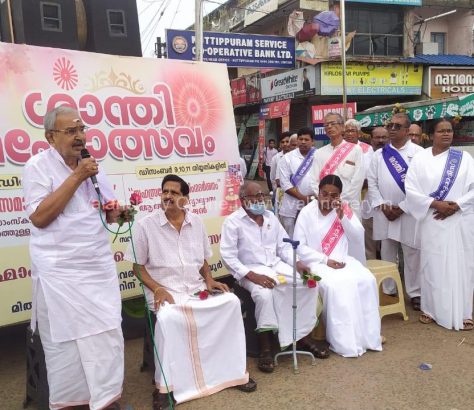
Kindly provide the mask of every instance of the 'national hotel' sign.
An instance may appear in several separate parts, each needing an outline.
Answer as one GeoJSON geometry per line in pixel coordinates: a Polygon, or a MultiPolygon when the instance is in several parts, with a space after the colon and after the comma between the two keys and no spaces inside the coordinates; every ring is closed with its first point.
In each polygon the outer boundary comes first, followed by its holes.
{"type": "Polygon", "coordinates": [[[467,67],[430,67],[429,77],[430,85],[429,83],[430,97],[433,98],[447,98],[445,97],[464,95],[474,93],[474,67],[471,68],[467,67]]]}

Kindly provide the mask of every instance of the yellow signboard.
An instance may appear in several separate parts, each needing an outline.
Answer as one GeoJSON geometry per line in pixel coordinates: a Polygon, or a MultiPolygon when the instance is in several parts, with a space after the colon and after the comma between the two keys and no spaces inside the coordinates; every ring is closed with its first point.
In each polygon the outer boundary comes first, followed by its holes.
{"type": "MultiPolygon", "coordinates": [[[[421,95],[423,72],[422,66],[410,64],[396,63],[371,63],[349,62],[346,67],[346,86],[348,95],[421,95]]],[[[326,62],[321,64],[321,95],[342,95],[342,68],[340,62],[326,62]]]]}

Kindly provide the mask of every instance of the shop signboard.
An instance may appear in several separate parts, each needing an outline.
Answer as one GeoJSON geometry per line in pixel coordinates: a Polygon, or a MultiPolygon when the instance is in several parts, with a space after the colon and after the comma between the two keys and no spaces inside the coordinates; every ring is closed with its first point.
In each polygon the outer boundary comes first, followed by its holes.
{"type": "MultiPolygon", "coordinates": [[[[417,65],[406,63],[376,63],[348,62],[346,70],[346,85],[347,95],[420,95],[422,90],[423,68],[421,65],[417,65]]],[[[320,65],[321,75],[321,95],[342,95],[342,68],[340,62],[325,62],[320,65]]]]}
{"type": "Polygon", "coordinates": [[[410,6],[422,6],[422,0],[345,0],[349,3],[354,2],[358,3],[379,4],[389,5],[410,6]]]}
{"type": "MultiPolygon", "coordinates": [[[[316,140],[326,141],[330,138],[325,134],[325,129],[323,125],[325,116],[330,113],[337,113],[344,117],[344,104],[328,104],[326,105],[318,105],[312,106],[312,121],[315,134],[316,140]]],[[[357,105],[354,101],[346,104],[347,115],[347,119],[353,119],[357,110],[357,105]]]]}
{"type": "Polygon", "coordinates": [[[246,82],[244,78],[238,78],[230,81],[232,100],[233,105],[236,106],[241,105],[245,105],[247,102],[247,91],[246,82]]]}
{"type": "MultiPolygon", "coordinates": [[[[221,63],[225,64],[229,67],[244,67],[289,69],[295,67],[295,38],[292,37],[238,33],[203,32],[203,61],[221,63]]],[[[195,32],[188,30],[179,30],[167,29],[166,33],[167,55],[169,59],[175,59],[191,61],[195,60],[195,32]]]]}
{"type": "MultiPolygon", "coordinates": [[[[474,117],[474,94],[470,94],[459,98],[446,101],[433,100],[432,102],[427,101],[417,106],[409,107],[405,107],[407,113],[412,121],[416,122],[448,117],[451,118],[458,115],[462,117],[474,117]]],[[[392,114],[391,107],[387,109],[371,113],[363,113],[356,114],[355,118],[360,122],[362,127],[383,126],[391,118],[392,114]]]]}
{"type": "Polygon", "coordinates": [[[262,18],[278,9],[278,0],[256,0],[246,6],[245,10],[244,27],[252,24],[256,22],[262,18]]]}
{"type": "MultiPolygon", "coordinates": [[[[86,146],[105,172],[120,203],[126,204],[132,192],[140,193],[144,201],[137,208],[137,218],[141,218],[160,208],[161,182],[166,173],[180,174],[190,186],[190,211],[203,217],[213,252],[209,262],[214,276],[227,274],[219,253],[221,224],[225,216],[237,209],[240,176],[235,172],[239,159],[235,124],[226,67],[220,64],[183,62],[174,60],[136,58],[5,43],[0,43],[0,126],[0,327],[28,320],[32,309],[31,272],[28,245],[33,227],[25,211],[22,184],[23,167],[32,156],[49,147],[44,135],[43,118],[48,110],[64,104],[77,109],[84,123],[89,129],[86,134],[86,146]]],[[[141,288],[129,262],[123,260],[130,235],[119,236],[112,245],[122,297],[127,298],[141,295],[141,288]]],[[[115,231],[118,225],[110,225],[115,231]]]]}
{"type": "Polygon", "coordinates": [[[263,103],[268,103],[278,101],[313,95],[315,94],[316,80],[316,68],[313,66],[307,66],[307,67],[285,72],[277,75],[270,76],[265,78],[261,78],[261,95],[263,103]]]}
{"type": "Polygon", "coordinates": [[[466,95],[474,92],[474,67],[429,67],[429,96],[432,98],[444,98],[454,96],[466,95]]]}

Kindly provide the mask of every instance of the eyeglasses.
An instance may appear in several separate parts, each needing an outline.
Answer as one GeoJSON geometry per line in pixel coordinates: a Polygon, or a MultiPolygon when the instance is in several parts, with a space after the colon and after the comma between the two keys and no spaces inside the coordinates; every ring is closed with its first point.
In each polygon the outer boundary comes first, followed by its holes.
{"type": "Polygon", "coordinates": [[[323,124],[325,128],[332,127],[332,126],[341,125],[342,123],[343,122],[335,121],[331,121],[323,124]]]}
{"type": "Polygon", "coordinates": [[[390,130],[393,129],[397,131],[401,130],[403,128],[409,128],[401,124],[397,123],[388,123],[386,126],[386,128],[390,130]]]}
{"type": "Polygon", "coordinates": [[[53,132],[61,132],[69,136],[74,136],[78,134],[83,134],[90,128],[86,126],[78,126],[76,127],[72,127],[60,130],[61,129],[53,129],[48,131],[53,132]]]}
{"type": "Polygon", "coordinates": [[[345,133],[358,133],[358,130],[356,129],[345,129],[345,133]]]}
{"type": "Polygon", "coordinates": [[[454,132],[453,129],[440,129],[442,130],[437,130],[434,132],[441,134],[449,134],[454,132]]]}

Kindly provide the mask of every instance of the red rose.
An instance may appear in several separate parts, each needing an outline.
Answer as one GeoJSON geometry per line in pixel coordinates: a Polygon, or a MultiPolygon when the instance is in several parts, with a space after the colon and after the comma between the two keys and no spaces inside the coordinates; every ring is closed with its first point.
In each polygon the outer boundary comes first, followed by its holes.
{"type": "Polygon", "coordinates": [[[204,300],[207,299],[209,294],[208,291],[204,290],[205,291],[200,291],[199,294],[199,298],[200,300],[204,300]]]}
{"type": "Polygon", "coordinates": [[[309,288],[314,288],[318,285],[317,284],[316,280],[312,279],[308,279],[307,282],[308,289],[309,288]]]}
{"type": "Polygon", "coordinates": [[[141,202],[142,204],[142,198],[139,192],[133,192],[130,197],[130,201],[131,205],[139,205],[141,202]]]}

